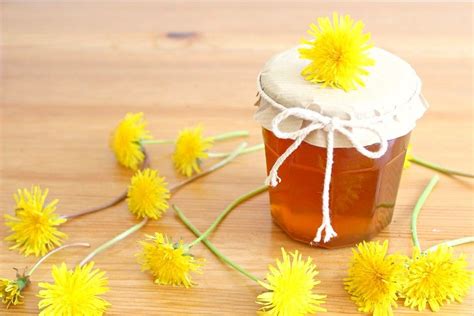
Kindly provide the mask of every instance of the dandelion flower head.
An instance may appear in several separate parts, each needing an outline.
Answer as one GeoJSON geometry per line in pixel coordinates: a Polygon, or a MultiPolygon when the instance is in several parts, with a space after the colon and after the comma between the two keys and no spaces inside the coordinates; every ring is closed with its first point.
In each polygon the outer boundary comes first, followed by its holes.
{"type": "Polygon", "coordinates": [[[384,241],[384,243],[374,242],[363,242],[357,245],[356,249],[353,249],[353,254],[348,273],[348,277],[344,280],[345,288],[361,312],[368,313],[373,313],[373,315],[393,315],[392,307],[397,307],[398,293],[402,290],[405,278],[405,273],[404,264],[407,259],[400,255],[387,255],[388,241],[384,241]]]}
{"type": "Polygon", "coordinates": [[[473,272],[467,269],[468,264],[463,254],[456,258],[451,247],[441,246],[432,251],[423,253],[417,248],[413,249],[413,254],[408,267],[408,279],[403,291],[403,295],[405,298],[405,305],[412,308],[416,308],[420,311],[425,310],[427,305],[434,311],[438,311],[442,305],[455,301],[460,302],[468,293],[473,283],[473,272]]]}
{"type": "Polygon", "coordinates": [[[54,265],[52,271],[53,283],[39,283],[40,290],[38,296],[41,300],[39,301],[38,306],[41,311],[39,316],[54,315],[70,315],[97,316],[102,315],[111,304],[100,296],[109,291],[108,286],[108,281],[105,276],[105,272],[98,269],[94,269],[94,263],[92,262],[81,267],[77,265],[74,270],[69,270],[64,262],[60,266],[54,265]]]}
{"type": "Polygon", "coordinates": [[[294,316],[310,314],[325,311],[320,305],[324,303],[325,295],[315,294],[314,289],[320,282],[316,278],[319,273],[316,266],[310,257],[303,259],[301,254],[297,251],[288,254],[282,247],[282,260],[277,259],[276,263],[276,267],[271,265],[265,281],[259,282],[267,291],[261,294],[257,298],[257,303],[262,305],[261,310],[265,315],[286,316],[294,316]]]}
{"type": "Polygon", "coordinates": [[[365,86],[361,76],[365,76],[370,73],[365,67],[374,65],[375,61],[368,55],[368,50],[373,46],[369,43],[370,37],[370,33],[363,33],[364,24],[361,20],[356,22],[348,15],[341,16],[334,12],[332,23],[329,17],[318,18],[318,25],[311,24],[308,32],[315,39],[302,41],[303,46],[299,49],[300,58],[312,61],[302,70],[302,76],[308,81],[315,83],[320,83],[324,86],[340,88],[346,91],[356,89],[358,85],[365,86]]]}
{"type": "Polygon", "coordinates": [[[142,271],[148,271],[154,276],[155,283],[164,285],[183,286],[188,288],[193,286],[193,282],[191,277],[191,273],[200,273],[202,265],[204,264],[204,259],[194,257],[189,251],[188,246],[181,241],[177,242],[173,242],[166,236],[160,233],[156,233],[153,235],[148,235],[146,240],[140,242],[142,249],[137,255],[139,263],[141,264],[142,271]]]}
{"type": "Polygon", "coordinates": [[[411,165],[412,164],[410,160],[413,159],[414,156],[413,155],[412,144],[409,144],[407,148],[407,149],[403,166],[404,169],[408,169],[411,165]]]}
{"type": "Polygon", "coordinates": [[[2,278],[0,278],[0,298],[3,304],[8,308],[12,305],[18,305],[23,303],[23,297],[21,294],[22,290],[29,284],[29,277],[24,275],[17,274],[17,279],[13,280],[2,278]]]}
{"type": "Polygon", "coordinates": [[[56,199],[46,205],[46,200],[48,193],[47,189],[43,192],[39,186],[33,186],[31,190],[21,189],[14,196],[16,203],[16,207],[14,216],[5,214],[5,224],[10,228],[11,234],[4,239],[14,244],[9,249],[16,249],[26,256],[30,255],[41,256],[45,254],[56,247],[61,245],[63,240],[67,237],[65,233],[59,231],[57,227],[67,221],[55,213],[56,207],[58,200],[56,199]]]}
{"type": "Polygon", "coordinates": [[[175,150],[172,157],[173,162],[176,169],[182,175],[189,177],[194,173],[198,173],[201,171],[200,164],[202,160],[208,157],[207,151],[211,148],[213,142],[211,138],[205,138],[202,134],[202,126],[197,126],[199,127],[185,129],[180,132],[176,141],[175,150]]]}
{"type": "Polygon", "coordinates": [[[122,165],[133,170],[137,170],[143,162],[145,158],[141,143],[142,140],[151,139],[151,133],[146,129],[147,123],[143,116],[143,113],[128,113],[119,123],[112,133],[111,141],[110,145],[115,155],[118,162],[122,165]]]}
{"type": "Polygon", "coordinates": [[[127,198],[128,207],[131,213],[140,218],[147,217],[153,219],[159,219],[168,208],[168,201],[170,197],[170,192],[164,177],[159,176],[158,171],[151,169],[146,169],[142,171],[138,170],[132,178],[128,189],[127,198]]]}

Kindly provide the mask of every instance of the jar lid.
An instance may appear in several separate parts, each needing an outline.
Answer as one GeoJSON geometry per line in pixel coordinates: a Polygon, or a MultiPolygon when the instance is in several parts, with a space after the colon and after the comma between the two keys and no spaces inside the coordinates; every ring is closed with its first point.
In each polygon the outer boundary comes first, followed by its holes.
{"type": "MultiPolygon", "coordinates": [[[[415,126],[416,120],[420,118],[428,107],[420,93],[421,87],[421,81],[412,67],[402,59],[380,48],[373,48],[368,51],[369,56],[375,60],[375,65],[367,68],[369,75],[364,77],[365,86],[354,90],[345,91],[341,89],[326,87],[305,80],[301,74],[302,69],[311,62],[299,57],[298,47],[294,47],[275,56],[266,63],[260,75],[257,83],[260,96],[259,108],[255,115],[256,120],[267,129],[272,130],[272,119],[286,108],[298,107],[311,110],[327,117],[366,122],[374,119],[381,118],[370,123],[388,139],[393,139],[409,133],[415,126]]],[[[289,116],[278,125],[281,130],[287,132],[297,131],[309,123],[297,116],[289,116]]],[[[365,129],[353,129],[352,133],[361,145],[366,146],[376,143],[379,138],[372,131],[365,129]]],[[[311,144],[322,147],[326,147],[326,132],[323,128],[314,131],[306,137],[305,141],[311,144]]],[[[337,132],[334,136],[334,147],[353,147],[353,143],[344,135],[337,132]]]]}

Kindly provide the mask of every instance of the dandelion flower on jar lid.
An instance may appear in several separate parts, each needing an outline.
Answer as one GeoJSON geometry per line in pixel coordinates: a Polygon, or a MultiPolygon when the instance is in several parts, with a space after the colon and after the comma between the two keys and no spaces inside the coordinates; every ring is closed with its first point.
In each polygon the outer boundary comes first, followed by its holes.
{"type": "Polygon", "coordinates": [[[276,267],[270,265],[266,280],[259,282],[267,291],[257,296],[257,303],[262,305],[260,311],[267,315],[294,316],[310,314],[326,311],[326,309],[319,306],[324,303],[325,295],[321,295],[314,293],[314,287],[321,282],[315,278],[319,273],[316,266],[310,257],[303,259],[301,254],[297,251],[288,254],[282,247],[282,260],[276,260],[276,267]]]}
{"type": "Polygon", "coordinates": [[[383,245],[378,242],[364,242],[357,245],[356,249],[353,249],[353,254],[348,273],[348,277],[344,280],[345,288],[357,306],[360,312],[369,313],[373,313],[373,315],[393,315],[392,307],[397,307],[396,301],[405,281],[405,275],[406,271],[404,265],[407,259],[400,255],[387,255],[388,245],[388,241],[384,241],[383,245]]]}
{"type": "Polygon", "coordinates": [[[21,275],[17,273],[17,279],[13,280],[2,278],[0,278],[0,297],[3,304],[8,308],[12,305],[18,305],[23,303],[23,297],[21,294],[22,290],[28,285],[30,281],[28,276],[24,275],[25,274],[21,275]]]}
{"type": "Polygon", "coordinates": [[[196,126],[198,127],[185,129],[180,132],[176,141],[175,149],[172,158],[176,170],[183,175],[189,177],[194,173],[198,173],[201,171],[200,166],[200,162],[209,156],[207,152],[211,147],[213,142],[211,138],[205,138],[202,134],[202,126],[196,126]]]}
{"type": "Polygon", "coordinates": [[[159,219],[168,208],[168,201],[171,196],[164,177],[160,177],[157,171],[152,169],[146,169],[142,171],[138,170],[131,180],[128,190],[127,197],[128,207],[131,213],[135,215],[138,218],[142,218],[147,217],[153,219],[159,219]]]}
{"type": "Polygon", "coordinates": [[[193,286],[193,282],[191,277],[191,273],[200,273],[202,265],[204,264],[204,259],[195,257],[189,252],[189,248],[181,241],[173,243],[168,237],[160,233],[156,233],[153,235],[147,235],[145,240],[140,242],[142,249],[137,255],[138,261],[141,265],[142,271],[147,271],[151,273],[155,279],[155,283],[164,285],[183,286],[188,288],[193,286]]]}
{"type": "Polygon", "coordinates": [[[315,83],[322,83],[323,86],[328,86],[342,89],[346,91],[358,88],[356,85],[365,86],[361,76],[370,74],[365,67],[374,65],[375,61],[368,56],[368,50],[373,46],[369,43],[370,37],[370,33],[363,33],[364,24],[361,20],[356,22],[348,15],[340,16],[334,12],[332,24],[329,17],[318,18],[318,25],[311,24],[308,33],[315,38],[311,40],[303,40],[302,44],[306,46],[299,48],[300,58],[312,61],[302,70],[302,75],[308,81],[315,83]]]}
{"type": "Polygon", "coordinates": [[[141,143],[142,140],[151,139],[151,133],[146,129],[147,123],[143,116],[143,113],[127,113],[125,117],[120,121],[117,127],[113,131],[111,139],[111,147],[119,163],[128,168],[133,170],[137,170],[143,162],[145,158],[141,143]]]}
{"type": "Polygon", "coordinates": [[[405,300],[405,306],[416,308],[420,311],[425,310],[427,305],[434,311],[439,311],[440,307],[447,303],[455,301],[461,302],[468,292],[473,283],[473,272],[467,269],[467,262],[463,254],[456,258],[454,258],[452,247],[440,246],[435,250],[424,253],[420,253],[419,248],[414,248],[412,257],[408,266],[408,279],[402,293],[405,300]]]}
{"type": "Polygon", "coordinates": [[[54,315],[79,315],[96,316],[103,315],[107,308],[110,307],[110,303],[99,296],[109,291],[107,286],[108,282],[104,272],[99,269],[93,269],[94,263],[92,262],[81,267],[77,265],[74,270],[69,270],[64,262],[59,266],[54,265],[52,271],[53,283],[39,283],[40,290],[38,296],[41,300],[39,301],[38,306],[41,311],[39,316],[54,315]]]}
{"type": "Polygon", "coordinates": [[[39,186],[33,186],[30,191],[26,189],[20,190],[14,196],[16,203],[15,216],[5,215],[5,224],[10,228],[11,234],[4,239],[13,243],[10,249],[17,249],[26,256],[30,255],[41,256],[56,247],[62,244],[63,239],[67,237],[65,233],[59,231],[57,227],[67,221],[55,213],[56,207],[58,200],[56,199],[45,205],[45,201],[48,194],[47,188],[43,193],[39,186]]]}

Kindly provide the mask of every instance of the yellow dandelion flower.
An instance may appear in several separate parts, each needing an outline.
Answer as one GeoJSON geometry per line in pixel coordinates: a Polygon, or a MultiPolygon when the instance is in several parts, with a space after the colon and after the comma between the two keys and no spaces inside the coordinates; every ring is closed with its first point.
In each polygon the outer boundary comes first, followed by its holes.
{"type": "Polygon", "coordinates": [[[370,40],[370,33],[363,34],[364,25],[362,21],[355,22],[349,15],[341,16],[334,12],[332,24],[330,18],[326,17],[322,18],[318,18],[318,25],[311,24],[308,33],[315,38],[312,40],[303,40],[302,44],[307,45],[299,48],[300,58],[309,60],[312,62],[304,68],[301,74],[307,80],[314,83],[322,83],[324,88],[326,86],[340,88],[346,91],[356,88],[356,84],[365,86],[361,76],[370,74],[364,67],[374,65],[375,61],[366,52],[373,46],[367,42],[370,40]]]}
{"type": "Polygon", "coordinates": [[[398,294],[402,289],[405,278],[405,274],[404,263],[407,259],[400,255],[387,255],[388,243],[386,240],[383,244],[376,242],[364,242],[357,245],[357,250],[353,249],[353,257],[349,267],[348,276],[344,281],[346,289],[357,306],[360,312],[371,313],[376,316],[393,315],[392,307],[397,307],[398,294]]]}
{"type": "Polygon", "coordinates": [[[45,254],[50,250],[60,245],[67,236],[56,228],[67,221],[55,213],[56,207],[58,200],[56,199],[46,205],[44,204],[48,194],[47,188],[43,193],[39,186],[34,186],[29,192],[27,189],[19,190],[14,196],[16,203],[15,216],[5,215],[5,224],[11,229],[11,234],[4,239],[15,244],[9,249],[17,249],[26,256],[30,255],[41,256],[45,254]]]}
{"type": "Polygon", "coordinates": [[[159,219],[168,208],[168,201],[170,197],[170,193],[167,187],[167,184],[164,177],[160,177],[157,171],[152,169],[146,169],[142,171],[138,170],[131,180],[131,184],[129,185],[127,197],[128,207],[131,213],[140,218],[148,217],[154,219],[159,219]]]}
{"type": "Polygon", "coordinates": [[[310,314],[327,311],[319,305],[324,304],[325,295],[320,295],[313,292],[315,286],[321,282],[315,279],[319,272],[309,256],[304,261],[302,255],[297,251],[288,254],[282,247],[282,261],[277,259],[276,267],[269,265],[269,272],[266,277],[266,281],[259,282],[267,291],[261,294],[257,298],[257,303],[263,305],[261,311],[265,314],[279,316],[294,316],[310,314]]]}
{"type": "Polygon", "coordinates": [[[187,288],[192,287],[193,283],[190,274],[193,272],[200,273],[202,265],[204,264],[204,259],[195,257],[189,253],[189,248],[181,241],[173,243],[168,237],[160,233],[156,233],[152,236],[148,234],[146,240],[140,242],[142,249],[137,255],[142,271],[149,271],[153,276],[156,284],[179,286],[183,286],[187,288]]]}
{"type": "Polygon", "coordinates": [[[416,308],[420,311],[425,310],[427,304],[434,311],[438,311],[445,303],[449,303],[455,301],[461,302],[468,292],[473,283],[473,272],[467,269],[467,262],[463,255],[454,259],[452,247],[440,246],[436,250],[421,254],[419,249],[415,247],[408,269],[408,280],[402,292],[405,299],[405,306],[416,308]]]}
{"type": "Polygon", "coordinates": [[[0,281],[0,296],[2,303],[6,305],[6,309],[13,305],[23,304],[23,297],[21,294],[22,290],[29,284],[29,277],[22,275],[17,275],[17,280],[12,280],[1,278],[0,281]]]}
{"type": "Polygon", "coordinates": [[[4,279],[0,279],[0,298],[2,299],[2,303],[6,305],[7,309],[10,305],[17,305],[22,303],[22,300],[23,296],[21,295],[21,291],[19,286],[15,280],[4,279]]]}
{"type": "Polygon", "coordinates": [[[412,160],[414,156],[413,155],[412,144],[409,144],[407,148],[407,149],[406,153],[403,167],[404,169],[408,169],[411,165],[413,163],[409,160],[412,160]]]}
{"type": "Polygon", "coordinates": [[[202,127],[199,126],[195,128],[184,129],[180,132],[176,141],[175,151],[174,152],[172,158],[176,170],[183,175],[189,177],[194,173],[200,173],[200,161],[208,157],[207,150],[211,148],[213,142],[211,138],[205,138],[202,134],[202,127]]]}
{"type": "Polygon", "coordinates": [[[137,170],[143,162],[145,157],[142,149],[141,140],[151,139],[151,134],[146,128],[147,123],[143,116],[143,113],[128,113],[120,122],[113,132],[111,139],[111,147],[119,163],[128,168],[133,170],[137,170]]]}
{"type": "Polygon", "coordinates": [[[51,315],[81,315],[94,316],[103,315],[106,310],[111,304],[99,296],[109,291],[107,286],[108,282],[104,272],[99,269],[93,270],[94,263],[92,262],[81,267],[77,266],[74,270],[68,270],[67,266],[63,263],[59,266],[54,265],[52,269],[52,276],[55,283],[39,283],[40,290],[38,296],[41,299],[38,304],[39,309],[41,309],[40,316],[51,315]]]}

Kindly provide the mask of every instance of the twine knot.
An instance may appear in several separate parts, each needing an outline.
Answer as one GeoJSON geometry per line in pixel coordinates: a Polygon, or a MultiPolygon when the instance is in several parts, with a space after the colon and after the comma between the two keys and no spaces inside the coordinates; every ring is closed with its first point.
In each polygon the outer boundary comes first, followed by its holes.
{"type": "Polygon", "coordinates": [[[287,158],[298,148],[308,135],[317,130],[323,130],[327,133],[326,142],[327,155],[322,200],[322,222],[316,233],[313,242],[320,242],[322,237],[322,232],[325,231],[324,242],[327,242],[337,235],[331,224],[329,201],[329,194],[332,172],[334,149],[334,133],[338,132],[345,136],[353,145],[357,151],[366,157],[373,159],[379,158],[385,154],[389,143],[375,123],[380,123],[382,119],[360,120],[343,120],[336,117],[329,117],[312,110],[298,107],[292,107],[283,110],[273,118],[271,125],[272,131],[276,137],[283,139],[293,139],[294,141],[280,157],[276,161],[272,167],[266,180],[266,184],[275,187],[282,181],[278,174],[278,170],[287,158]],[[367,150],[359,141],[353,131],[355,129],[361,129],[366,130],[372,133],[377,137],[379,146],[378,150],[374,151],[367,150]],[[295,131],[289,132],[282,131],[278,126],[289,117],[294,117],[310,122],[307,126],[295,131]]]}

